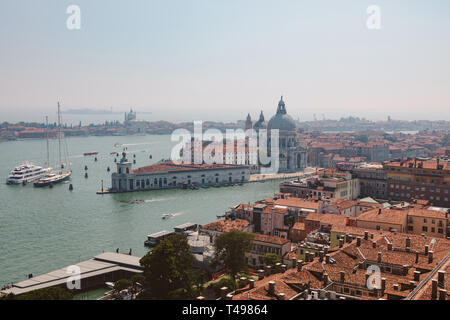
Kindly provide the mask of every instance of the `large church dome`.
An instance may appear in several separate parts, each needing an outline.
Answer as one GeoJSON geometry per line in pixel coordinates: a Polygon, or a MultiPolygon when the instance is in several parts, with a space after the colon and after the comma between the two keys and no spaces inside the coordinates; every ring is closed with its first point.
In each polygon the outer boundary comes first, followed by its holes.
{"type": "Polygon", "coordinates": [[[268,124],[268,128],[269,130],[276,129],[286,131],[295,131],[296,127],[296,126],[295,122],[292,117],[287,114],[284,101],[282,96],[281,99],[278,104],[277,112],[276,113],[270,120],[268,124]]]}

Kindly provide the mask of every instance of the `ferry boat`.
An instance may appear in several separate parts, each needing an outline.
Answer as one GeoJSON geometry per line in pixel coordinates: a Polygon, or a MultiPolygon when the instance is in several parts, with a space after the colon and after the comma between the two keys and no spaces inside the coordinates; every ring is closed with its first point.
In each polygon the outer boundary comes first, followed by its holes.
{"type": "Polygon", "coordinates": [[[85,152],[83,155],[86,156],[97,155],[100,153],[98,152],[85,152]]]}
{"type": "Polygon", "coordinates": [[[19,184],[31,182],[42,177],[51,171],[51,168],[45,168],[33,164],[28,162],[23,162],[25,163],[15,168],[11,172],[7,179],[6,184],[19,184]]]}

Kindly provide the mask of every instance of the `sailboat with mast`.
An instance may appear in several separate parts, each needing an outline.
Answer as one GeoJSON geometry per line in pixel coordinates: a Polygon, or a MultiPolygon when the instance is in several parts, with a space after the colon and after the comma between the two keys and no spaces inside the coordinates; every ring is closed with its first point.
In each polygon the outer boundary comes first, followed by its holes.
{"type": "MultiPolygon", "coordinates": [[[[65,165],[62,161],[62,148],[61,143],[62,143],[61,139],[62,135],[61,128],[61,118],[60,105],[58,101],[58,133],[57,131],[58,139],[58,144],[59,162],[57,166],[58,169],[54,170],[43,177],[34,181],[34,186],[37,187],[53,186],[53,185],[69,179],[72,173],[73,172],[69,169],[64,168],[69,165],[67,158],[67,144],[65,150],[65,165]]],[[[49,151],[48,138],[47,141],[47,160],[49,163],[49,151]]]]}

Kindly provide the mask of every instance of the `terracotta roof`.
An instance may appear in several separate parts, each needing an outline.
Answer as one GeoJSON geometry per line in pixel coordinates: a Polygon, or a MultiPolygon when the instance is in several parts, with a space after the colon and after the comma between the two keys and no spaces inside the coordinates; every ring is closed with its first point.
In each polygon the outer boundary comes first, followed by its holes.
{"type": "Polygon", "coordinates": [[[310,215],[309,213],[305,219],[305,220],[314,221],[318,221],[323,224],[336,225],[340,225],[345,226],[347,223],[347,217],[343,216],[344,215],[330,214],[310,213],[310,215]]]}
{"type": "Polygon", "coordinates": [[[357,217],[357,221],[365,221],[383,223],[388,223],[393,224],[402,225],[406,222],[407,210],[383,209],[373,209],[363,213],[357,217]]]}
{"type": "Polygon", "coordinates": [[[322,202],[308,201],[304,199],[296,198],[289,198],[287,199],[278,199],[274,201],[274,204],[279,205],[285,206],[293,208],[304,208],[309,209],[318,210],[322,202]]]}
{"type": "Polygon", "coordinates": [[[246,227],[248,227],[249,223],[247,220],[237,219],[233,220],[227,219],[221,219],[223,220],[216,221],[209,224],[204,225],[200,228],[207,230],[215,231],[220,232],[229,232],[233,230],[244,231],[245,231],[246,227]]]}
{"type": "Polygon", "coordinates": [[[254,241],[262,242],[267,243],[275,244],[279,245],[283,245],[290,242],[290,240],[278,237],[260,234],[254,234],[254,241]]]}

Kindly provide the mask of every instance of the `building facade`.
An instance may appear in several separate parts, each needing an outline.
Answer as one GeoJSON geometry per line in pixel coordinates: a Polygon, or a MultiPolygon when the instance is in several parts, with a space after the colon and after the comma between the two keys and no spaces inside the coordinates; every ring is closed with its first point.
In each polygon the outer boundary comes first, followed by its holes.
{"type": "Polygon", "coordinates": [[[384,168],[386,172],[387,184],[387,198],[390,200],[409,201],[413,199],[429,200],[431,205],[450,208],[450,160],[437,159],[431,160],[409,159],[407,160],[396,160],[385,163],[384,168]]]}
{"type": "Polygon", "coordinates": [[[132,163],[127,160],[125,151],[121,160],[117,164],[117,171],[112,174],[112,183],[111,192],[124,192],[176,188],[193,185],[217,185],[247,182],[250,176],[250,172],[248,166],[217,164],[177,164],[169,161],[158,163],[153,165],[132,170],[132,163]]]}

